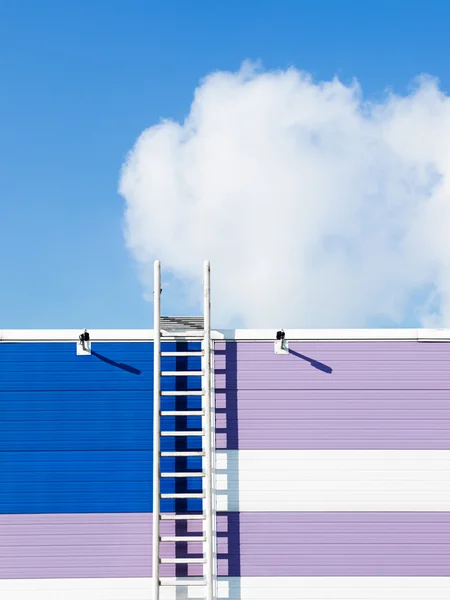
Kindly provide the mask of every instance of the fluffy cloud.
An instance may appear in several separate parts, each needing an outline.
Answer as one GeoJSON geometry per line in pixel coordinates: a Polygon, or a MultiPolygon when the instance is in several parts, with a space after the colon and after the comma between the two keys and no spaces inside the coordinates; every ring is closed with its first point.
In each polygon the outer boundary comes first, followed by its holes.
{"type": "Polygon", "coordinates": [[[250,327],[344,327],[365,326],[377,319],[399,324],[410,318],[423,325],[450,325],[450,100],[431,78],[420,78],[408,96],[387,95],[381,102],[366,102],[357,83],[347,86],[338,80],[314,82],[307,73],[292,69],[275,72],[261,72],[245,64],[238,73],[217,72],[204,79],[196,90],[188,117],[182,124],[167,120],[142,132],[123,167],[119,189],[126,202],[126,243],[139,264],[144,288],[152,289],[152,260],[160,258],[173,277],[182,282],[187,299],[201,278],[203,259],[211,259],[212,268],[214,325],[221,327],[243,325],[250,327]]]}

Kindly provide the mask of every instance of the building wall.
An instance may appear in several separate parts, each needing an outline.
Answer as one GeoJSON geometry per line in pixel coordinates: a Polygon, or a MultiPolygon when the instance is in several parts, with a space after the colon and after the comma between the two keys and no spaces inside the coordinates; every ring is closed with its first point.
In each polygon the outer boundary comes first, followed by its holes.
{"type": "MultiPolygon", "coordinates": [[[[140,600],[149,598],[151,562],[153,404],[153,343],[93,343],[92,356],[77,356],[75,343],[0,343],[0,597],[6,600],[80,600],[140,600]]],[[[163,370],[199,369],[199,359],[190,358],[163,358],[163,370]]],[[[198,389],[201,378],[169,378],[163,380],[163,389],[198,389]]],[[[162,408],[170,409],[199,406],[200,397],[165,397],[162,408]]],[[[199,427],[199,418],[190,418],[181,424],[165,416],[163,428],[199,427]]],[[[163,511],[185,510],[184,500],[164,500],[163,511]]],[[[183,490],[176,482],[177,491],[195,490],[199,480],[189,479],[183,490]]],[[[175,491],[173,480],[164,479],[161,486],[162,492],[175,491]]],[[[193,510],[201,510],[201,500],[189,500],[186,505],[193,510]]],[[[163,470],[174,470],[173,458],[163,459],[163,470]]],[[[167,350],[188,349],[185,343],[165,345],[167,350]]],[[[175,448],[168,437],[162,439],[162,450],[175,448]]],[[[173,544],[165,544],[163,554],[172,556],[175,550],[173,544]]],[[[185,469],[198,467],[197,459],[188,458],[185,469]]],[[[199,446],[197,438],[180,441],[190,447],[199,446]]],[[[183,551],[199,552],[202,548],[190,543],[183,551]]],[[[163,523],[162,532],[173,533],[170,523],[163,523]]],[[[163,567],[163,573],[169,575],[173,573],[170,565],[163,567]]],[[[198,345],[190,344],[189,349],[198,349],[198,345]]]]}
{"type": "Polygon", "coordinates": [[[290,343],[290,355],[275,355],[273,342],[232,342],[216,344],[215,375],[217,423],[217,459],[219,574],[223,576],[221,585],[233,598],[250,599],[334,600],[338,599],[432,600],[449,596],[450,586],[450,344],[370,341],[290,343]]]}
{"type": "MultiPolygon", "coordinates": [[[[450,345],[432,342],[290,342],[290,356],[274,355],[273,342],[217,342],[215,348],[216,432],[216,468],[219,596],[231,600],[441,600],[450,596],[450,345]]],[[[1,343],[0,352],[0,597],[11,600],[147,600],[151,597],[152,448],[153,344],[142,342],[94,343],[92,356],[76,356],[74,343],[1,343]]],[[[199,370],[199,358],[163,358],[162,370],[199,370]]],[[[163,397],[163,409],[199,408],[200,397],[163,397]]],[[[200,389],[199,378],[163,378],[164,390],[200,389]]],[[[198,418],[163,418],[163,429],[199,428],[198,418]]],[[[197,491],[198,479],[185,482],[162,479],[162,491],[197,491]]],[[[164,511],[201,510],[199,500],[164,501],[164,511]]],[[[177,439],[177,449],[197,447],[199,438],[177,439]]],[[[181,555],[199,556],[201,545],[185,544],[181,555]]],[[[177,468],[184,470],[200,466],[191,459],[177,468]]],[[[174,544],[165,544],[165,556],[174,556],[174,544]]],[[[181,342],[164,348],[184,350],[189,347],[181,342]]],[[[173,449],[168,438],[163,438],[162,449],[173,449]]],[[[171,470],[175,465],[166,458],[162,469],[171,470]]],[[[188,574],[197,574],[198,565],[193,565],[188,574]]]]}

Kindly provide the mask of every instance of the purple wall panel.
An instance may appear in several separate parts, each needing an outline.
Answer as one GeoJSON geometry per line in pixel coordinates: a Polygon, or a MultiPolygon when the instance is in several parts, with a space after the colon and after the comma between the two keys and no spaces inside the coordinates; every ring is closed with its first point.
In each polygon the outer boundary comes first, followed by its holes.
{"type": "Polygon", "coordinates": [[[275,355],[273,342],[220,342],[215,344],[215,376],[217,419],[217,448],[235,449],[450,449],[450,344],[407,342],[318,342],[290,343],[290,355],[275,355]]]}
{"type": "MultiPolygon", "coordinates": [[[[310,576],[314,575],[379,576],[450,576],[450,513],[231,513],[218,515],[218,573],[223,576],[310,576]]],[[[151,575],[151,514],[29,515],[25,518],[20,515],[2,515],[0,521],[0,578],[67,577],[147,577],[151,575]],[[85,526],[92,526],[93,531],[88,533],[85,526]]],[[[201,557],[202,546],[198,543],[188,543],[176,556],[201,557]]],[[[175,556],[174,544],[164,544],[163,556],[175,556]]],[[[188,574],[201,574],[202,565],[191,565],[188,574]]],[[[164,534],[174,533],[172,524],[163,523],[164,534]]],[[[172,575],[175,569],[170,565],[163,568],[164,575],[172,575]]],[[[190,531],[199,530],[201,523],[192,523],[190,531]]]]}
{"type": "Polygon", "coordinates": [[[311,513],[232,513],[218,515],[219,555],[219,575],[235,576],[450,576],[450,513],[311,513]]]}
{"type": "MultiPolygon", "coordinates": [[[[152,515],[148,513],[109,513],[111,514],[0,515],[0,578],[68,577],[151,577],[151,554],[152,515]]],[[[178,543],[176,557],[202,557],[202,543],[178,543]]],[[[175,557],[175,543],[162,543],[162,557],[175,557]]],[[[173,523],[162,521],[161,528],[162,534],[170,535],[175,533],[173,523]]],[[[201,531],[202,522],[191,522],[185,534],[201,531]]],[[[202,573],[202,565],[189,565],[189,575],[198,575],[202,573]]],[[[174,565],[162,565],[162,575],[174,575],[174,565]]]]}

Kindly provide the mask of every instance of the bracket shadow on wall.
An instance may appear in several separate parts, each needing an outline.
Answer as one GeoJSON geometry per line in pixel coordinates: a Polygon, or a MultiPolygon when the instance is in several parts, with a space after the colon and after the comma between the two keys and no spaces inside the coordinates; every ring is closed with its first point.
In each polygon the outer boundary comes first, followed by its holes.
{"type": "Polygon", "coordinates": [[[94,351],[91,346],[91,341],[89,332],[85,329],[80,335],[76,347],[77,355],[91,355],[106,363],[110,365],[121,369],[135,375],[140,375],[141,371],[131,365],[120,362],[120,363],[105,356],[104,355],[94,351]]]}
{"type": "Polygon", "coordinates": [[[333,370],[330,366],[309,357],[289,348],[288,342],[285,338],[285,333],[283,329],[276,332],[276,339],[274,345],[274,350],[275,354],[281,354],[292,355],[297,357],[310,363],[312,367],[313,367],[327,374],[331,374],[333,370]]]}
{"type": "Polygon", "coordinates": [[[328,374],[331,374],[333,371],[332,367],[323,363],[319,361],[302,354],[291,349],[288,353],[310,363],[310,365],[318,370],[328,374]]]}

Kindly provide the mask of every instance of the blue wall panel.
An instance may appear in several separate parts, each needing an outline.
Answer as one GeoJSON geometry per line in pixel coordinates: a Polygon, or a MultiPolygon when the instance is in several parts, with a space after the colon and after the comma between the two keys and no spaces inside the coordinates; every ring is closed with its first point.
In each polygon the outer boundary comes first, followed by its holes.
{"type": "MultiPolygon", "coordinates": [[[[152,511],[153,387],[153,343],[92,343],[92,356],[76,356],[75,343],[24,343],[0,345],[0,513],[123,512],[152,511]]],[[[162,379],[162,390],[195,390],[201,388],[200,377],[168,377],[162,379]]],[[[200,359],[196,357],[164,357],[161,370],[200,370],[200,359]]],[[[162,438],[162,450],[200,449],[202,440],[197,437],[162,438]]],[[[200,408],[201,397],[162,397],[162,410],[200,408]]],[[[200,491],[201,480],[193,478],[186,481],[162,480],[162,493],[200,491]]],[[[166,417],[162,419],[162,430],[199,429],[202,421],[197,417],[182,418],[166,417]]],[[[197,470],[202,462],[198,458],[167,458],[162,461],[162,470],[174,470],[176,459],[178,470],[197,470]]],[[[201,510],[201,500],[163,500],[162,510],[201,510]]],[[[199,350],[199,343],[164,343],[164,350],[199,350]]]]}

